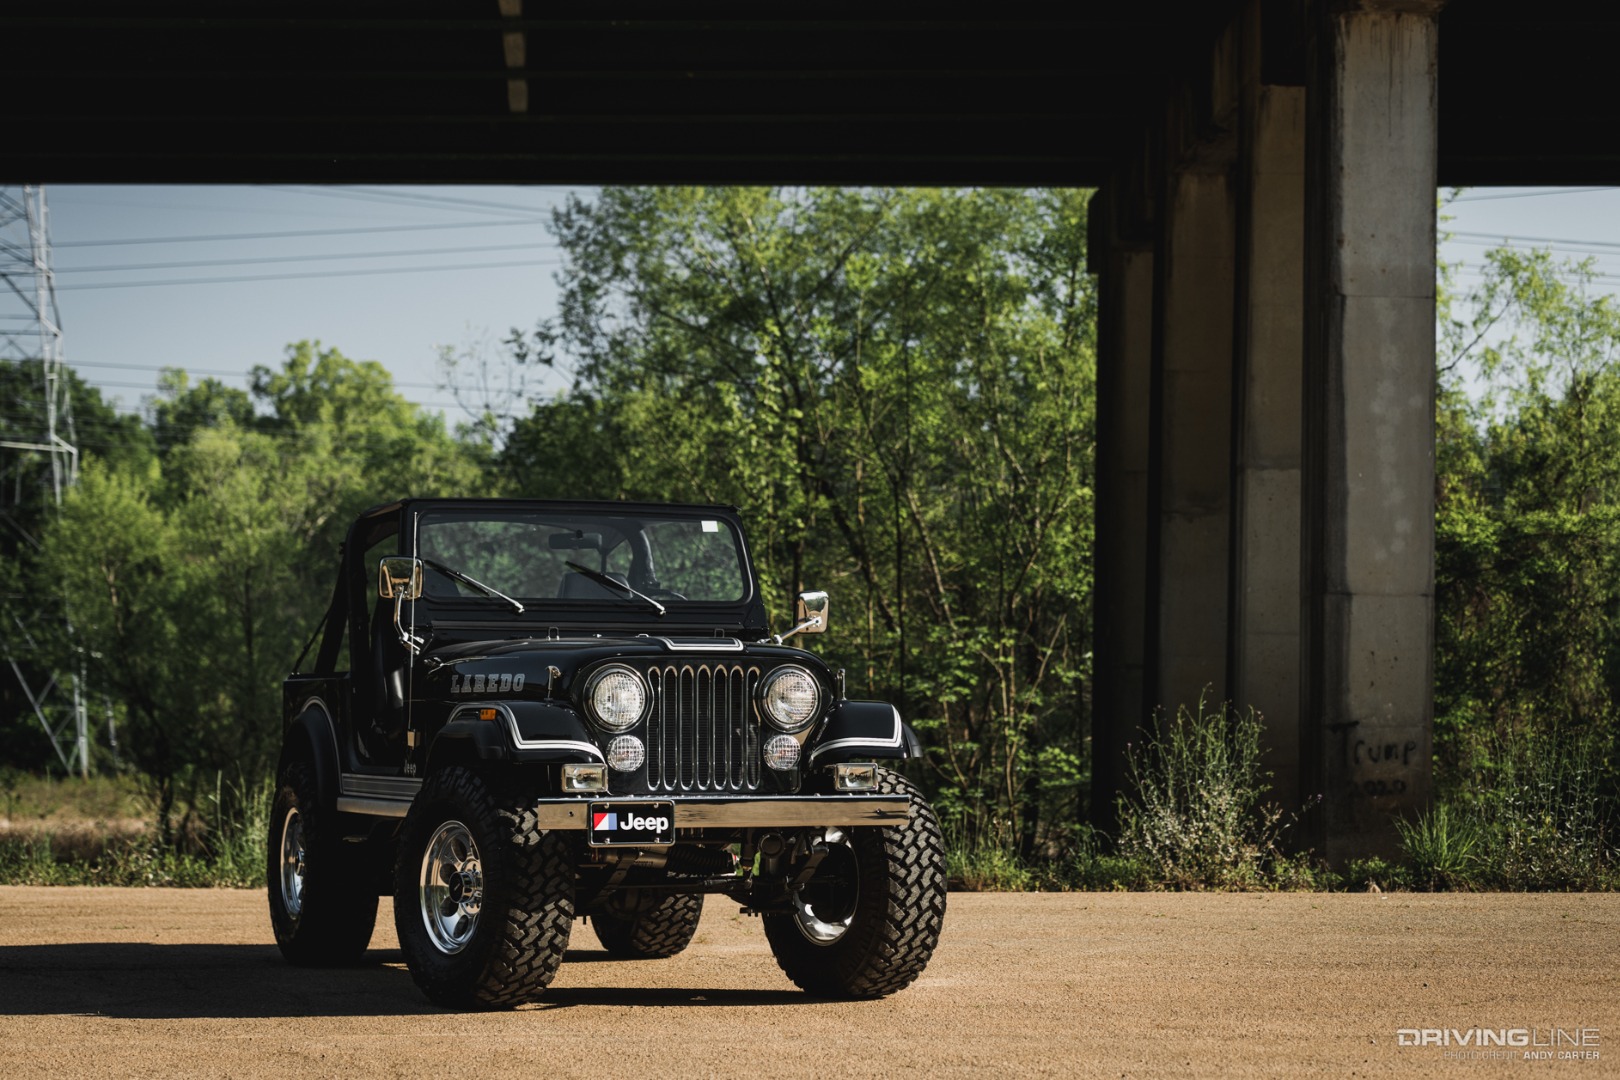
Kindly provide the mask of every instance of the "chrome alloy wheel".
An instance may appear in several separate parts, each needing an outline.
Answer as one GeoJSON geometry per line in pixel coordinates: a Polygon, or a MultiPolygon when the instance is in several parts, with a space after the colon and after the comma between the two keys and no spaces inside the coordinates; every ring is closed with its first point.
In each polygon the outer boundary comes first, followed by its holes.
{"type": "Polygon", "coordinates": [[[296,806],[289,808],[282,830],[280,868],[280,887],[284,910],[289,917],[295,920],[301,915],[305,870],[305,851],[300,811],[296,806]]]}
{"type": "Polygon", "coordinates": [[[828,829],[822,837],[829,850],[818,870],[835,877],[835,881],[818,885],[815,879],[793,890],[791,898],[795,925],[806,939],[816,945],[832,945],[844,936],[853,921],[859,895],[858,869],[853,849],[841,829],[828,829]]]}
{"type": "Polygon", "coordinates": [[[419,875],[419,898],[423,922],[434,945],[443,953],[453,955],[465,948],[475,932],[482,904],[483,882],[479,853],[468,828],[460,821],[450,820],[440,825],[426,845],[419,875]]]}

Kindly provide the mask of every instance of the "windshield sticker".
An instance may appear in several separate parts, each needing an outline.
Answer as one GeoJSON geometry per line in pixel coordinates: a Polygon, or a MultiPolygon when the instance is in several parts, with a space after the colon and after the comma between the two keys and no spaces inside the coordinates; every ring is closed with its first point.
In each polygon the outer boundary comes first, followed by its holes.
{"type": "Polygon", "coordinates": [[[715,520],[702,520],[702,531],[708,533],[717,533],[719,530],[719,523],[715,520]]]}

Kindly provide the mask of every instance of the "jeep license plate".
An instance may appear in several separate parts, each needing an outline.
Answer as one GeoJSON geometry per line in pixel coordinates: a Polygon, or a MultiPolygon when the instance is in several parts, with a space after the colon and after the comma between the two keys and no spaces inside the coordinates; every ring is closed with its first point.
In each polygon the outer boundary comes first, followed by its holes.
{"type": "Polygon", "coordinates": [[[666,846],[675,843],[675,805],[672,800],[626,802],[592,802],[589,807],[588,843],[592,846],[666,846]]]}

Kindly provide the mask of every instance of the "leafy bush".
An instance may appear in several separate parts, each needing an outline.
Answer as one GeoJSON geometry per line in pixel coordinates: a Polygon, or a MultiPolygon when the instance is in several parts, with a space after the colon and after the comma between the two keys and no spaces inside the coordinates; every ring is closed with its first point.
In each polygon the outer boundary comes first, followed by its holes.
{"type": "Polygon", "coordinates": [[[1334,879],[1329,886],[1344,891],[1371,891],[1378,892],[1414,888],[1413,873],[1405,863],[1393,863],[1378,857],[1351,860],[1342,873],[1331,875],[1334,879]]]}
{"type": "Polygon", "coordinates": [[[1120,853],[1144,863],[1156,880],[1171,888],[1236,888],[1265,886],[1279,863],[1278,839],[1283,825],[1283,811],[1264,800],[1270,774],[1261,768],[1260,721],[1252,708],[1243,712],[1212,706],[1201,696],[1195,715],[1182,707],[1147,746],[1126,748],[1131,792],[1119,798],[1120,853]]]}
{"type": "Polygon", "coordinates": [[[1155,880],[1153,868],[1139,857],[1107,850],[1104,837],[1094,830],[1087,828],[1080,832],[1074,853],[1061,863],[1058,872],[1067,887],[1086,890],[1134,890],[1152,888],[1162,883],[1155,880]]]}

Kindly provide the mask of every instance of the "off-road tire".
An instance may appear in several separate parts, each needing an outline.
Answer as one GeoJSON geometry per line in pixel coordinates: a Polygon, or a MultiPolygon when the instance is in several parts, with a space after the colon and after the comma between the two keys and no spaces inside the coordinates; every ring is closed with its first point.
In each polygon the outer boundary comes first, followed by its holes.
{"type": "Polygon", "coordinates": [[[413,979],[430,1000],[445,1007],[463,1009],[510,1008],[538,998],[553,979],[566,949],[574,916],[574,856],[560,834],[540,831],[534,806],[518,798],[502,805],[478,775],[462,767],[449,767],[427,778],[402,827],[396,866],[394,916],[400,944],[413,979]],[[482,902],[472,934],[460,952],[448,953],[435,944],[424,917],[420,886],[426,843],[449,821],[461,822],[477,845],[482,871],[482,902]]]}
{"type": "Polygon", "coordinates": [[[763,916],[764,930],[778,964],[792,982],[815,996],[872,1000],[895,993],[919,978],[939,941],[946,907],[945,847],[936,815],[913,784],[900,774],[880,770],[878,792],[910,794],[913,812],[906,825],[853,828],[846,831],[857,871],[858,891],[850,924],[837,940],[826,944],[813,942],[802,932],[794,914],[773,913],[763,916]]]}
{"type": "Polygon", "coordinates": [[[373,932],[379,901],[374,883],[368,880],[333,828],[333,812],[322,805],[313,767],[305,760],[293,760],[283,769],[273,803],[267,838],[267,889],[271,921],[276,942],[287,962],[303,967],[327,967],[353,965],[363,958],[373,932]],[[295,821],[302,838],[303,860],[297,901],[290,901],[283,874],[286,834],[295,821]]]}
{"type": "Polygon", "coordinates": [[[591,925],[600,943],[613,956],[626,959],[660,959],[675,956],[684,950],[692,940],[701,916],[703,901],[702,894],[674,894],[665,897],[655,905],[628,917],[602,910],[590,916],[591,925]]]}

